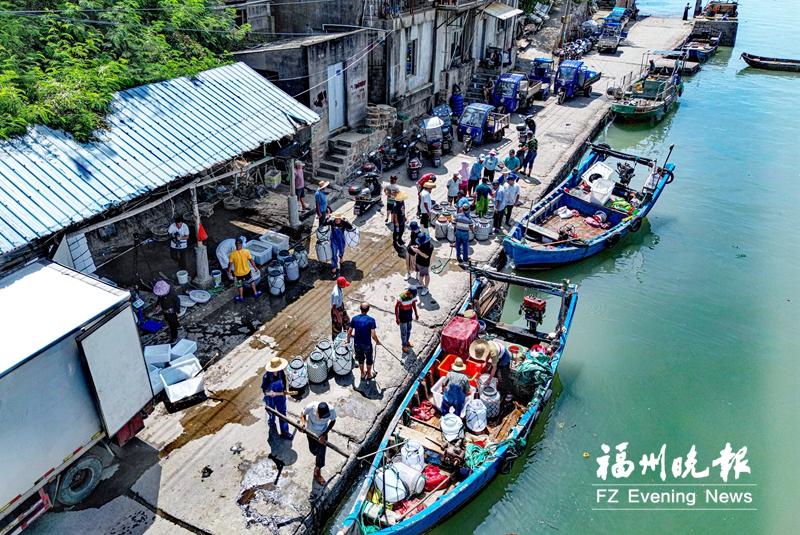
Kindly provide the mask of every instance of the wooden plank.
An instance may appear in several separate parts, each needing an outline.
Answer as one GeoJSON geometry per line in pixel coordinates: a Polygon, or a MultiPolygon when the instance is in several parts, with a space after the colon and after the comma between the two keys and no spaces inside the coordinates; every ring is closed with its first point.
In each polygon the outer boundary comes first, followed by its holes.
{"type": "Polygon", "coordinates": [[[397,427],[397,433],[402,440],[414,440],[420,443],[423,447],[441,455],[444,453],[444,448],[437,442],[422,432],[405,426],[400,423],[397,427]]]}

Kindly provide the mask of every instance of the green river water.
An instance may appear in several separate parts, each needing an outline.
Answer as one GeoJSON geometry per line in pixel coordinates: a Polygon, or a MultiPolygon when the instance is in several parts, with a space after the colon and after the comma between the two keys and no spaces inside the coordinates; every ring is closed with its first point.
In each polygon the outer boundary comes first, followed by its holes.
{"type": "MultiPolygon", "coordinates": [[[[736,48],[724,48],[687,83],[679,109],[654,128],[610,126],[600,138],[615,148],[663,159],[669,144],[675,144],[676,179],[666,190],[641,230],[611,251],[570,267],[538,273],[537,277],[555,281],[567,277],[580,285],[578,308],[561,365],[554,401],[532,431],[527,450],[508,475],[501,475],[436,533],[712,533],[800,534],[800,239],[798,234],[800,110],[800,75],[772,74],[747,68],[738,55],[745,50],[756,54],[800,58],[800,5],[794,1],[740,1],[740,25],[736,48]],[[613,446],[628,441],[628,457],[638,464],[629,479],[610,479],[605,483],[662,483],[652,472],[642,476],[638,463],[643,453],[657,453],[666,444],[667,484],[623,489],[696,491],[697,504],[628,505],[622,498],[618,505],[596,501],[598,456],[602,442],[613,446]],[[734,450],[747,446],[746,460],[752,472],[727,481],[750,486],[721,487],[720,469],[710,465],[729,441],[734,450]],[[674,479],[670,473],[671,459],[685,456],[691,445],[696,445],[698,469],[712,468],[707,479],[674,479]],[[705,489],[752,493],[751,505],[705,503],[705,489]],[[604,512],[595,508],[632,507],[643,510],[604,512]],[[678,486],[674,483],[705,483],[714,487],[678,486]]],[[[639,1],[643,13],[681,14],[684,1],[639,1]]],[[[507,302],[506,317],[517,317],[521,291],[507,302]]]]}

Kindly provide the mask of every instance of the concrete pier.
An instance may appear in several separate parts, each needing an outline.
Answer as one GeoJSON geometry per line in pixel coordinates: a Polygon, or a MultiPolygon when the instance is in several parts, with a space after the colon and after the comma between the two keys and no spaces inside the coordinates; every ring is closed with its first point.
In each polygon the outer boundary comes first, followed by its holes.
{"type": "MultiPolygon", "coordinates": [[[[439,330],[466,296],[470,277],[456,265],[450,243],[437,243],[433,265],[442,271],[432,275],[429,296],[421,296],[420,319],[411,332],[415,353],[403,357],[393,311],[396,296],[406,287],[404,259],[398,257],[391,244],[391,232],[376,209],[354,221],[351,201],[336,207],[361,229],[360,246],[346,251],[343,273],[353,285],[345,290],[345,303],[352,316],[361,301],[369,302],[378,324],[378,335],[389,350],[376,349],[376,381],[360,385],[357,376],[337,377],[306,390],[300,399],[289,399],[289,415],[297,420],[306,403],[325,400],[336,409],[338,418],[329,440],[350,455],[346,458],[329,450],[323,475],[329,482],[323,490],[312,484],[313,462],[305,437],[297,433],[292,443],[269,435],[260,387],[264,365],[274,353],[290,360],[295,355],[307,356],[318,340],[330,336],[329,296],[334,281],[317,279],[312,288],[287,305],[252,335],[206,370],[207,401],[170,414],[160,403],[133,444],[124,447],[89,505],[47,514],[31,527],[30,533],[84,533],[87,525],[102,533],[293,533],[316,529],[328,518],[338,501],[352,488],[353,478],[361,467],[355,457],[381,437],[398,401],[438,340],[439,330]],[[270,453],[286,464],[279,475],[270,453]]],[[[584,61],[604,74],[590,98],[579,97],[558,106],[552,97],[537,114],[539,153],[532,179],[524,180],[522,205],[514,214],[518,216],[569,170],[580,155],[580,147],[605,124],[610,110],[605,88],[641,66],[645,52],[675,46],[691,31],[691,23],[651,17],[632,25],[627,44],[614,56],[589,55],[584,61]]],[[[433,197],[440,202],[446,198],[445,181],[465,161],[471,164],[477,156],[495,147],[502,157],[518,144],[514,127],[499,144],[474,148],[468,156],[457,154],[445,159],[433,197]]],[[[502,235],[484,243],[472,243],[471,259],[480,263],[491,260],[501,249],[502,235]]],[[[399,167],[402,189],[408,193],[408,216],[416,210],[416,192],[399,167]]],[[[530,58],[540,54],[532,50],[520,54],[530,58]]]]}

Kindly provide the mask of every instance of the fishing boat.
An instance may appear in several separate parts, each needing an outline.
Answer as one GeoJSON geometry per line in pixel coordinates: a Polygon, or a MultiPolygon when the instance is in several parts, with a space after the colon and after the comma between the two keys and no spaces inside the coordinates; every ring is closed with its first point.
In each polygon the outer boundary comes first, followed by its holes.
{"type": "Polygon", "coordinates": [[[777,58],[759,56],[746,53],[742,53],[741,58],[751,67],[768,70],[794,72],[800,72],[800,60],[777,58]]]}
{"type": "Polygon", "coordinates": [[[702,30],[690,34],[679,47],[665,57],[681,57],[689,61],[702,62],[706,62],[718,49],[721,36],[721,33],[714,34],[709,30],[702,30]]]}
{"type": "Polygon", "coordinates": [[[678,102],[683,92],[683,83],[680,73],[682,62],[676,62],[676,67],[671,75],[651,74],[632,84],[625,90],[620,92],[612,103],[611,108],[615,116],[621,120],[634,122],[649,121],[653,124],[661,120],[678,102]]]}
{"type": "Polygon", "coordinates": [[[607,145],[588,144],[589,151],[579,165],[554,190],[541,200],[516,224],[503,241],[504,252],[516,269],[542,269],[578,261],[615,246],[628,234],[639,230],[644,219],[657,201],[664,189],[674,179],[674,164],[668,162],[673,146],[661,166],[654,160],[614,150],[607,145]],[[646,176],[640,189],[631,188],[631,184],[640,166],[644,169],[646,176]],[[616,160],[616,168],[611,167],[616,160]]]}
{"type": "Polygon", "coordinates": [[[577,288],[566,280],[560,284],[535,280],[492,271],[470,268],[475,279],[470,295],[455,318],[443,329],[441,342],[408,391],[381,442],[351,510],[337,531],[341,535],[390,534],[412,535],[424,533],[461,508],[487,485],[495,475],[521,453],[526,438],[552,394],[552,383],[564,350],[577,302],[577,288]],[[441,385],[454,358],[466,360],[466,373],[470,378],[470,392],[461,415],[449,410],[442,415],[441,385]],[[480,371],[485,362],[469,355],[476,346],[497,350],[489,357],[495,359],[501,349],[511,355],[510,376],[499,381],[480,371]],[[501,322],[500,317],[510,284],[522,286],[532,295],[526,296],[520,312],[525,321],[525,327],[501,322]],[[478,334],[480,324],[486,326],[479,338],[450,336],[455,332],[478,334]],[[542,332],[543,321],[548,332],[542,332]]]}

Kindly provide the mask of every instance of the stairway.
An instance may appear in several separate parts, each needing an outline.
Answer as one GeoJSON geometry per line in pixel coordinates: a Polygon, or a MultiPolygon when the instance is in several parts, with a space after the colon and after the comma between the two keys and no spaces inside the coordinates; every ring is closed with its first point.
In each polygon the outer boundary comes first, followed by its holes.
{"type": "Polygon", "coordinates": [[[484,102],[484,98],[483,89],[489,79],[494,80],[499,75],[499,71],[491,69],[487,69],[482,67],[478,67],[474,70],[473,75],[466,92],[465,99],[465,103],[484,102]]]}
{"type": "Polygon", "coordinates": [[[344,182],[355,168],[361,165],[363,155],[377,147],[383,139],[386,130],[376,130],[371,134],[364,134],[353,131],[346,131],[328,140],[328,150],[319,165],[315,175],[318,180],[327,180],[334,184],[340,184],[344,182]]]}

